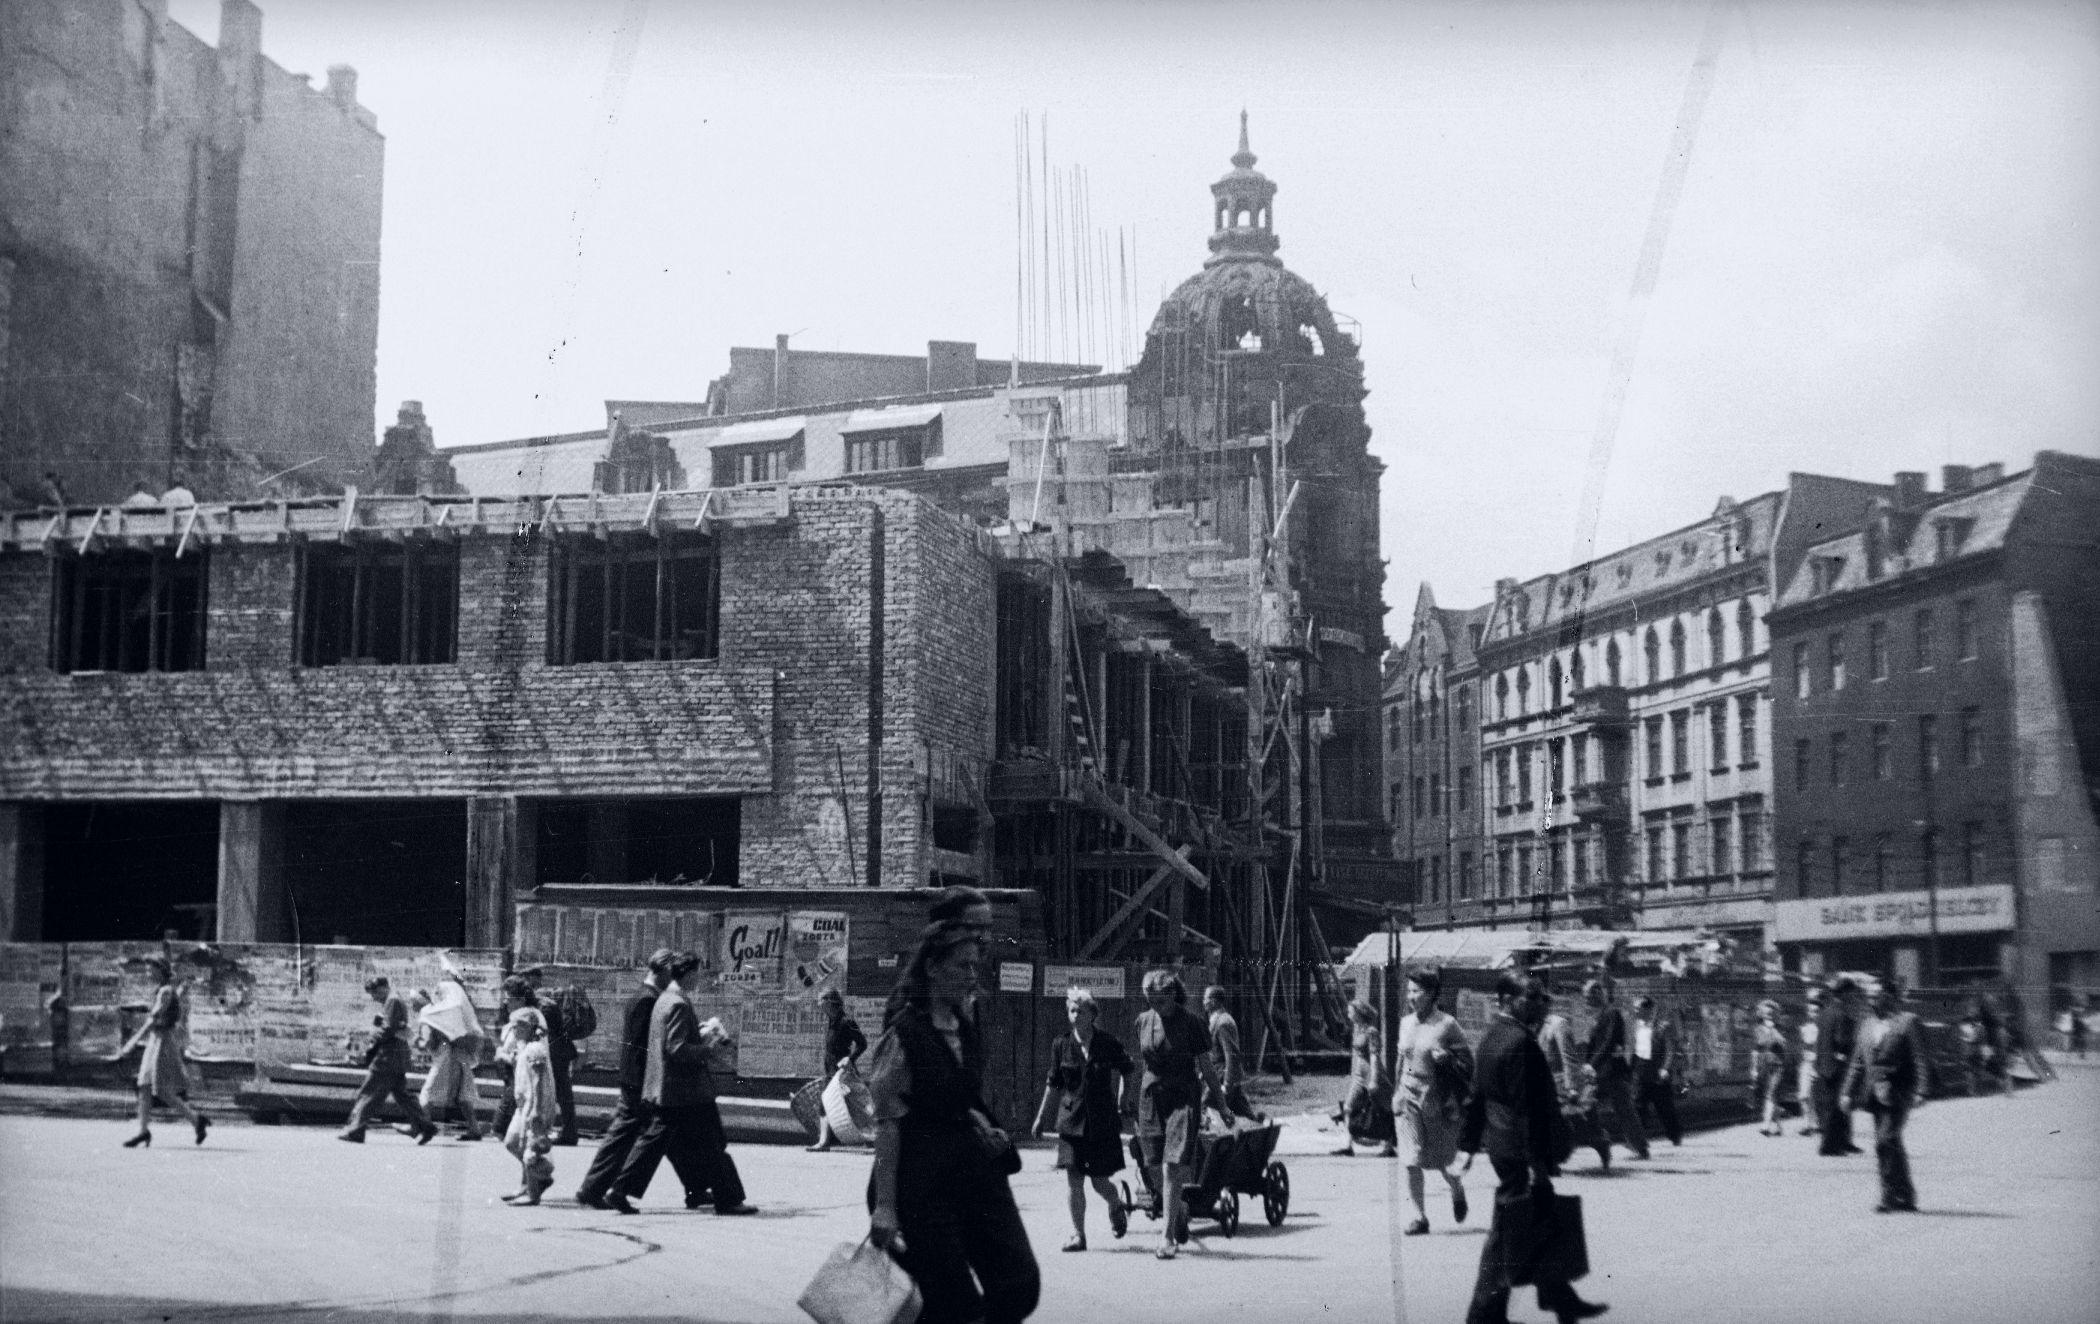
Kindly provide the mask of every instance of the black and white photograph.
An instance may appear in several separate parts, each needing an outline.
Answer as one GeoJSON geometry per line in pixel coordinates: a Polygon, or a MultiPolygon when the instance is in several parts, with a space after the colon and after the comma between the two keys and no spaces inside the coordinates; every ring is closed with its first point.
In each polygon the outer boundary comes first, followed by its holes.
{"type": "Polygon", "coordinates": [[[1775,1322],[2093,1324],[2100,1297],[2100,5],[2083,0],[0,0],[0,1324],[767,1324],[1775,1322]]]}

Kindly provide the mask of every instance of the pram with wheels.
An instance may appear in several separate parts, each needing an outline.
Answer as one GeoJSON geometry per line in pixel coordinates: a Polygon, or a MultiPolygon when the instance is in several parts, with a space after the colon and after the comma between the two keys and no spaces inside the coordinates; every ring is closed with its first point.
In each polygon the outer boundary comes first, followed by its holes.
{"type": "MultiPolygon", "coordinates": [[[[1206,1130],[1199,1138],[1199,1157],[1194,1178],[1183,1190],[1187,1217],[1215,1219],[1226,1236],[1235,1236],[1240,1222],[1240,1195],[1261,1199],[1265,1218],[1271,1227],[1280,1225],[1289,1211],[1290,1179],[1286,1165],[1273,1157],[1281,1127],[1276,1122],[1238,1126],[1230,1130],[1206,1130]]],[[[1141,1142],[1133,1135],[1128,1146],[1148,1198],[1135,1204],[1127,1181],[1121,1190],[1124,1204],[1155,1220],[1163,1216],[1163,1196],[1157,1171],[1144,1163],[1141,1142]]],[[[1186,1225],[1175,1229],[1176,1241],[1186,1242],[1189,1232],[1186,1225]]]]}

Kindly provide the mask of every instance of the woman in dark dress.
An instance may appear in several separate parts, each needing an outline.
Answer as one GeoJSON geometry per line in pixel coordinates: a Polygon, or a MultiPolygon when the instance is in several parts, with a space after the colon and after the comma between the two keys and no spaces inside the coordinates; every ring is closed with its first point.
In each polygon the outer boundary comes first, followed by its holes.
{"type": "Polygon", "coordinates": [[[1066,993],[1066,1009],[1072,1031],[1054,1044],[1045,1092],[1032,1130],[1041,1135],[1054,1125],[1058,1140],[1057,1166],[1067,1172],[1069,1208],[1074,1231],[1061,1248],[1069,1253],[1087,1250],[1085,1228],[1086,1184],[1090,1181],[1107,1206],[1112,1233],[1119,1239],[1127,1233],[1128,1212],[1109,1178],[1124,1166],[1121,1132],[1122,1101],[1136,1064],[1118,1038],[1097,1028],[1098,1008],[1090,991],[1074,987],[1066,993]]]}
{"type": "Polygon", "coordinates": [[[182,1113],[192,1125],[196,1144],[203,1144],[210,1120],[187,1101],[189,1078],[183,1055],[185,1012],[169,962],[155,958],[149,962],[159,983],[146,1021],[117,1054],[120,1059],[143,1041],[144,1051],[136,1080],[138,1133],[124,1143],[125,1147],[151,1146],[150,1117],[155,1096],[182,1113]]]}
{"type": "Polygon", "coordinates": [[[1018,1157],[982,1097],[984,1053],[969,1005],[983,946],[980,927],[959,919],[929,925],[889,1002],[883,1033],[874,1048],[870,1082],[876,1120],[875,1155],[869,1183],[870,1240],[895,1255],[923,1295],[919,1324],[1014,1324],[1033,1313],[1040,1295],[1039,1271],[1008,1182],[1018,1157]]]}

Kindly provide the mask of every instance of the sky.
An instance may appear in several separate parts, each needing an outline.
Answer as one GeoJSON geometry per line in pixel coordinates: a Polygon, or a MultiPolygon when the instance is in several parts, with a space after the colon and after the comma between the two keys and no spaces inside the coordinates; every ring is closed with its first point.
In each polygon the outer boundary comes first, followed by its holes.
{"type": "MultiPolygon", "coordinates": [[[[441,447],[598,427],[606,398],[699,399],[735,344],[922,354],[928,339],[975,340],[982,358],[1113,350],[1120,323],[1088,345],[1016,317],[1016,119],[1024,112],[1053,168],[1083,167],[1093,228],[1108,235],[1139,326],[1206,254],[1210,182],[1226,171],[1244,107],[1260,169],[1276,182],[1280,257],[1360,328],[1374,452],[1386,463],[1380,517],[1390,635],[1401,640],[1419,583],[1454,608],[1486,600],[1496,578],[1549,572],[1674,529],[1806,471],[1885,481],[1894,471],[1999,460],[2015,471],[2043,447],[2100,454],[2100,6],[2049,2],[1593,3],[1012,3],[1008,0],[751,5],[639,0],[262,0],[264,52],[295,73],[350,63],[387,139],[378,384],[382,425],[402,398],[422,400],[441,447]]],[[[170,0],[175,20],[213,40],[216,3],[170,0]]]]}

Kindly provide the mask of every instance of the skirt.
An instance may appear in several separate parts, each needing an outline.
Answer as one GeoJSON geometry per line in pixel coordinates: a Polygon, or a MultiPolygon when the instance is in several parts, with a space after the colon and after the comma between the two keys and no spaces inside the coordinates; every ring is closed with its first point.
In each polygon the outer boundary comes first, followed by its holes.
{"type": "Polygon", "coordinates": [[[1138,1134],[1147,1164],[1193,1164],[1198,1159],[1200,1124],[1198,1106],[1195,1100],[1183,1102],[1177,1098],[1159,1099],[1150,1094],[1142,1094],[1140,1100],[1138,1134]]]}
{"type": "Polygon", "coordinates": [[[1395,1117],[1399,1158],[1405,1167],[1442,1170],[1456,1162],[1460,1120],[1449,1115],[1438,1097],[1432,1093],[1417,1094],[1404,1088],[1396,1100],[1400,1105],[1395,1117]]]}
{"type": "Polygon", "coordinates": [[[148,1033],[136,1082],[138,1088],[147,1090],[160,1099],[186,1098],[190,1082],[177,1035],[157,1031],[148,1033]]]}
{"type": "Polygon", "coordinates": [[[1055,1167],[1076,1172],[1085,1177],[1106,1177],[1125,1167],[1120,1134],[1110,1132],[1079,1137],[1059,1136],[1055,1167]]]}

